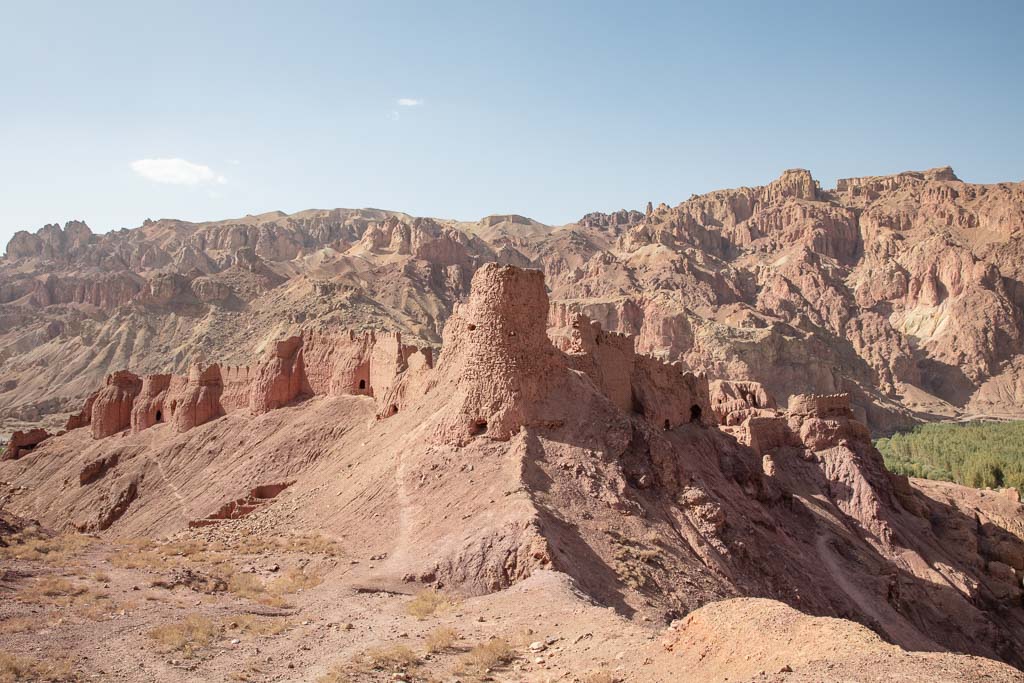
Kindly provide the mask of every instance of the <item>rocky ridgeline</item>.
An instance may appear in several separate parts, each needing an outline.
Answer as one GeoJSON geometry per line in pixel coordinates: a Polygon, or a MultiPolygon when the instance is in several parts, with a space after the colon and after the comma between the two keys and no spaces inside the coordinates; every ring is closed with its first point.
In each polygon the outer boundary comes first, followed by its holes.
{"type": "Polygon", "coordinates": [[[635,351],[707,373],[712,378],[756,382],[784,402],[795,393],[849,393],[852,404],[875,431],[886,431],[930,416],[975,413],[1024,416],[1024,195],[1021,183],[969,184],[946,168],[843,180],[826,190],[804,169],[790,169],[768,185],[714,191],[672,206],[652,203],[645,210],[587,214],[578,223],[554,229],[519,216],[491,216],[471,225],[374,210],[338,210],[264,215],[197,224],[164,219],[98,236],[77,221],[14,235],[0,264],[0,337],[3,346],[0,419],[23,430],[44,419],[51,425],[108,373],[125,366],[185,373],[188,366],[212,357],[242,363],[268,340],[307,327],[401,330],[415,344],[438,346],[446,320],[468,293],[474,271],[488,261],[543,270],[551,301],[600,324],[602,330],[635,336],[635,351]],[[145,348],[133,346],[135,330],[148,333],[145,348]]]}

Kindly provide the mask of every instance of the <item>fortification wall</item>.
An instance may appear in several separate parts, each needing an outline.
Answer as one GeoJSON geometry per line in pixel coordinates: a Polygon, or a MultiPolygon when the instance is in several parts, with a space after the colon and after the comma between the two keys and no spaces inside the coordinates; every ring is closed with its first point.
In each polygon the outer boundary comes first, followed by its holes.
{"type": "Polygon", "coordinates": [[[250,366],[231,366],[222,368],[223,392],[221,396],[221,404],[226,413],[248,409],[252,384],[256,374],[256,370],[250,366]]]}
{"type": "Polygon", "coordinates": [[[169,416],[165,414],[164,404],[171,381],[171,374],[147,375],[142,381],[141,389],[132,406],[130,422],[132,432],[136,433],[156,424],[166,421],[169,416]]]}
{"type": "Polygon", "coordinates": [[[790,414],[825,418],[836,417],[853,418],[853,413],[851,407],[849,393],[838,393],[829,395],[809,394],[798,394],[790,397],[788,408],[790,414]]]}

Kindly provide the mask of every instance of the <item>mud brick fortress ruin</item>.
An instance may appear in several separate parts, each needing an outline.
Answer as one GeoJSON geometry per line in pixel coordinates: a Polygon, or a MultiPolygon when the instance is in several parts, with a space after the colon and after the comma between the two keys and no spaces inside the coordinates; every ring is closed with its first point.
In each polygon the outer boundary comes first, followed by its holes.
{"type": "MultiPolygon", "coordinates": [[[[263,414],[315,396],[364,396],[373,401],[376,420],[386,420],[428,398],[445,403],[430,425],[431,441],[461,447],[480,437],[506,442],[524,427],[556,428],[565,423],[566,401],[579,381],[606,399],[617,412],[638,417],[655,430],[672,430],[684,425],[715,427],[761,456],[766,474],[775,470],[770,450],[789,447],[823,450],[852,440],[870,444],[869,430],[854,416],[847,394],[792,396],[784,412],[759,382],[710,380],[703,374],[635,352],[634,336],[610,332],[565,304],[550,305],[542,271],[490,264],[476,271],[469,300],[456,307],[445,328],[442,349],[436,360],[434,350],[405,344],[397,332],[308,329],[272,344],[256,366],[194,365],[186,376],[159,373],[140,377],[127,370],[115,371],[86,401],[81,411],[68,419],[65,431],[89,427],[94,441],[142,431],[166,422],[179,434],[232,413],[263,414]]],[[[15,434],[3,456],[7,460],[22,457],[50,436],[43,430],[15,434]]]]}

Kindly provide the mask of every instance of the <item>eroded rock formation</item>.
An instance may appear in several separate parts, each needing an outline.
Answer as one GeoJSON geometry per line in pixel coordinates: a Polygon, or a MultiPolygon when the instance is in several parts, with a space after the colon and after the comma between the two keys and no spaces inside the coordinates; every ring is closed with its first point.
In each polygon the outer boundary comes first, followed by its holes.
{"type": "Polygon", "coordinates": [[[387,211],[312,211],[197,224],[171,220],[151,221],[134,230],[94,235],[78,221],[15,235],[0,266],[0,346],[9,350],[0,367],[13,388],[0,392],[0,417],[14,426],[43,419],[56,428],[106,375],[119,368],[185,374],[191,365],[215,357],[226,367],[244,366],[263,352],[269,339],[299,335],[306,329],[393,329],[415,347],[441,344],[441,329],[482,263],[495,262],[544,270],[554,306],[584,314],[607,331],[634,335],[636,350],[721,380],[757,382],[782,403],[798,393],[850,393],[852,405],[876,432],[937,415],[984,414],[1024,417],[1024,302],[1018,283],[1024,280],[1024,186],[1018,183],[979,185],[962,182],[948,167],[927,171],[840,180],[834,189],[821,188],[807,170],[790,169],[768,185],[710,192],[673,206],[652,204],[646,212],[589,213],[576,224],[554,228],[520,216],[489,216],[474,224],[418,218],[387,211]],[[149,329],[144,341],[133,330],[149,329]]]}
{"type": "Polygon", "coordinates": [[[0,460],[12,460],[17,459],[26,455],[39,444],[51,436],[45,429],[37,428],[26,432],[16,431],[11,435],[2,453],[0,453],[0,460]]]}

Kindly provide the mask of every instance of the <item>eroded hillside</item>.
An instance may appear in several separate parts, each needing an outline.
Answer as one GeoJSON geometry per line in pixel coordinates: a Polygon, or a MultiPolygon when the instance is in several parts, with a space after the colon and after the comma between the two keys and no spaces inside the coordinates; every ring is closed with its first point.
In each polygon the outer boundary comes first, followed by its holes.
{"type": "Polygon", "coordinates": [[[1021,417],[1024,398],[1021,351],[1024,187],[1020,184],[969,185],[944,168],[886,176],[840,180],[834,190],[822,190],[807,171],[789,170],[768,186],[711,192],[671,207],[584,216],[578,223],[551,228],[519,216],[492,216],[472,224],[373,210],[308,211],[290,215],[275,213],[198,225],[172,220],[149,221],[139,228],[95,235],[79,221],[14,236],[0,265],[0,419],[7,430],[36,422],[55,428],[108,373],[129,366],[138,372],[183,371],[195,361],[245,364],[275,340],[309,327],[399,331],[420,345],[437,345],[454,304],[466,297],[471,276],[481,264],[492,261],[544,270],[554,307],[585,313],[605,329],[636,335],[638,350],[707,371],[712,378],[761,381],[782,403],[795,392],[850,393],[856,409],[876,432],[938,416],[981,414],[1021,417]]]}

